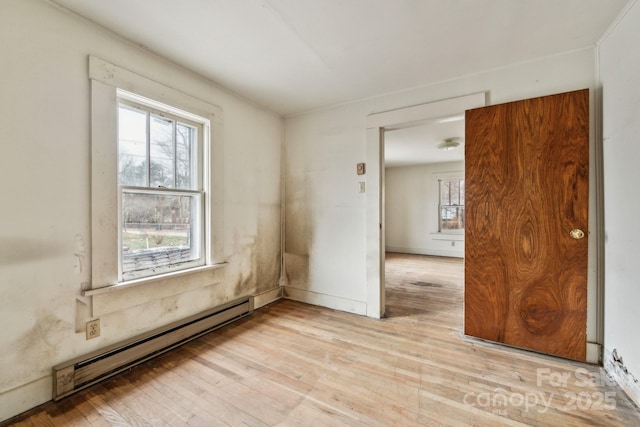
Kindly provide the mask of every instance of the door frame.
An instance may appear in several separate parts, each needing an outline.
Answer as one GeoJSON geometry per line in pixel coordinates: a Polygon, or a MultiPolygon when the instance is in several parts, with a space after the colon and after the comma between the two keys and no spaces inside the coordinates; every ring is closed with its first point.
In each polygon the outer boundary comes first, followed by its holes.
{"type": "MultiPolygon", "coordinates": [[[[385,259],[384,186],[384,131],[414,126],[445,117],[463,114],[466,109],[488,106],[489,92],[481,92],[468,95],[372,114],[366,117],[366,145],[367,181],[366,216],[366,315],[375,318],[383,318],[385,310],[385,282],[384,263],[385,259]]],[[[590,189],[589,222],[590,237],[589,241],[587,323],[587,363],[600,363],[602,359],[602,349],[604,338],[603,298],[604,294],[603,271],[603,222],[602,171],[601,96],[596,90],[590,90],[589,130],[590,172],[589,185],[590,189]]]]}
{"type": "Polygon", "coordinates": [[[384,269],[385,255],[384,185],[384,131],[416,126],[455,116],[464,115],[465,110],[486,106],[487,93],[482,92],[428,103],[369,115],[366,121],[367,130],[366,143],[367,182],[366,213],[366,260],[367,316],[380,319],[385,313],[385,273],[384,269]]]}

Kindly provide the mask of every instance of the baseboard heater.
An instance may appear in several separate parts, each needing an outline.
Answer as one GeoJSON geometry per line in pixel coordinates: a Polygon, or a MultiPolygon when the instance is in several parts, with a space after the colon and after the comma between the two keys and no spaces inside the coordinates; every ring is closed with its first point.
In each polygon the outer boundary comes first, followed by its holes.
{"type": "Polygon", "coordinates": [[[201,313],[133,338],[58,365],[53,368],[53,400],[58,400],[80,390],[121,372],[220,327],[247,315],[253,310],[253,298],[249,297],[201,313]]]}

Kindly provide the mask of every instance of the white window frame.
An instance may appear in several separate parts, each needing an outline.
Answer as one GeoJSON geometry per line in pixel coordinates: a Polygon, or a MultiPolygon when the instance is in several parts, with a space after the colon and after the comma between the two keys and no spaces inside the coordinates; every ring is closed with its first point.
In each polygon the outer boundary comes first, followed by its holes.
{"type": "MultiPolygon", "coordinates": [[[[437,223],[436,225],[437,233],[443,235],[464,235],[466,229],[441,229],[441,207],[442,209],[441,200],[441,182],[446,181],[464,181],[465,179],[464,173],[450,172],[452,173],[439,173],[434,175],[435,187],[435,192],[437,199],[436,203],[435,203],[437,211],[436,218],[437,223]]],[[[465,202],[466,200],[466,194],[465,196],[465,202]]],[[[464,205],[466,210],[466,204],[464,205]]]]}
{"type": "MultiPolygon", "coordinates": [[[[206,178],[208,174],[207,162],[209,147],[209,136],[210,120],[168,105],[151,100],[121,89],[117,89],[118,107],[124,105],[149,114],[162,116],[200,129],[196,144],[196,189],[160,188],[153,188],[149,182],[147,186],[141,187],[120,184],[118,194],[118,251],[119,257],[118,282],[121,283],[140,278],[152,277],[165,273],[199,267],[205,264],[207,248],[204,243],[207,230],[205,219],[207,211],[209,191],[206,178]],[[123,207],[122,198],[125,192],[145,194],[186,195],[200,195],[199,205],[201,212],[197,212],[197,232],[195,244],[199,253],[199,258],[176,265],[175,264],[124,273],[123,264],[122,240],[123,222],[123,207]]],[[[151,166],[146,164],[147,169],[151,166]]],[[[147,135],[147,145],[149,142],[147,135]]]]}
{"type": "MultiPolygon", "coordinates": [[[[90,55],[89,60],[89,74],[91,85],[91,181],[92,281],[88,289],[83,292],[84,296],[100,295],[118,289],[125,289],[144,284],[160,284],[164,287],[187,290],[211,285],[213,276],[207,271],[220,268],[224,264],[223,183],[224,176],[223,163],[223,116],[221,108],[90,55]],[[138,97],[157,109],[164,104],[208,121],[209,125],[203,133],[205,150],[203,165],[203,184],[207,189],[204,205],[204,220],[206,231],[204,239],[205,251],[204,266],[126,281],[119,281],[119,201],[117,137],[118,90],[124,91],[134,98],[138,97]]],[[[168,294],[180,293],[171,289],[168,294]]],[[[157,297],[161,297],[164,292],[160,291],[157,297]]]]}

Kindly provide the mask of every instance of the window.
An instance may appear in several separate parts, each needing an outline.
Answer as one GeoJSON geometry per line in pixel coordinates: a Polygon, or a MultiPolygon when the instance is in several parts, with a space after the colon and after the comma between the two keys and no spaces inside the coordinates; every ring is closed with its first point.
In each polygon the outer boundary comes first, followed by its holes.
{"type": "Polygon", "coordinates": [[[464,215],[465,193],[465,181],[462,179],[450,179],[442,180],[439,180],[439,232],[443,232],[457,230],[464,230],[464,215]]]}
{"type": "Polygon", "coordinates": [[[82,296],[91,297],[92,313],[96,316],[221,283],[225,266],[224,247],[224,114],[220,107],[95,57],[89,55],[89,75],[91,83],[91,282],[83,285],[82,296]]]}
{"type": "Polygon", "coordinates": [[[205,261],[203,208],[205,195],[203,184],[202,141],[204,119],[194,120],[192,115],[162,104],[149,105],[141,102],[141,98],[123,91],[118,91],[118,119],[119,257],[119,282],[203,265],[205,261]]]}

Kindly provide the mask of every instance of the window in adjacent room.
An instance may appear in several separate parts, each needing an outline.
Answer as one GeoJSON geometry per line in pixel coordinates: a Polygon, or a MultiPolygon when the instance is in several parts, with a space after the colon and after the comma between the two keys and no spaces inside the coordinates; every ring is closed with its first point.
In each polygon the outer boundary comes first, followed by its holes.
{"type": "Polygon", "coordinates": [[[465,183],[463,179],[440,179],[439,184],[439,232],[456,231],[464,231],[465,197],[465,183]]]}
{"type": "Polygon", "coordinates": [[[119,252],[119,282],[205,265],[205,227],[204,214],[205,198],[203,157],[203,125],[207,121],[160,103],[147,104],[134,95],[118,90],[118,126],[119,252]]]}

